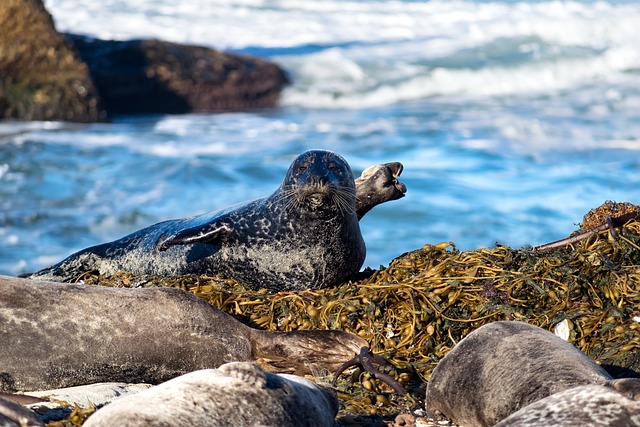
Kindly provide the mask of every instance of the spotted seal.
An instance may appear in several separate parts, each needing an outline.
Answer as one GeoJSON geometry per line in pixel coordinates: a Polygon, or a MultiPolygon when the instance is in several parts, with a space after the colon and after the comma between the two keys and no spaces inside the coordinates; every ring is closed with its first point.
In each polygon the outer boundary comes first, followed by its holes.
{"type": "Polygon", "coordinates": [[[0,276],[0,391],[8,392],[42,390],[110,381],[157,384],[188,372],[217,367],[232,361],[253,361],[268,371],[304,374],[314,369],[335,371],[368,343],[358,336],[342,331],[321,330],[288,332],[272,332],[253,329],[186,291],[173,288],[120,288],[47,282],[0,276]]]}
{"type": "Polygon", "coordinates": [[[195,427],[216,426],[241,426],[254,425],[280,427],[314,426],[323,427],[333,427],[339,404],[334,392],[303,378],[285,374],[277,375],[266,372],[252,363],[234,362],[223,365],[217,369],[196,371],[176,378],[144,391],[118,399],[99,410],[86,421],[85,427],[109,427],[114,425],[130,427],[158,427],[172,425],[187,425],[195,427]]]}
{"type": "Polygon", "coordinates": [[[356,189],[356,211],[359,220],[374,207],[383,203],[404,197],[407,190],[405,185],[397,179],[403,171],[403,165],[398,162],[392,162],[390,163],[374,165],[365,169],[355,181],[356,189]]]}
{"type": "Polygon", "coordinates": [[[539,327],[516,321],[499,321],[482,326],[463,339],[441,360],[433,371],[428,382],[426,397],[426,410],[431,415],[442,414],[457,423],[466,427],[485,427],[494,425],[519,409],[555,393],[582,385],[603,384],[612,378],[605,370],[574,346],[555,335],[539,327]]]}
{"type": "Polygon", "coordinates": [[[265,287],[275,291],[314,289],[338,283],[358,272],[364,262],[366,251],[358,220],[375,205],[402,197],[407,189],[396,177],[403,171],[400,163],[389,163],[368,168],[358,180],[358,190],[348,163],[339,154],[324,150],[310,150],[297,157],[291,165],[280,187],[270,196],[192,218],[165,221],[140,230],[118,240],[81,250],[53,266],[37,272],[30,277],[46,280],[69,281],[88,271],[109,275],[122,270],[140,274],[153,274],[167,276],[190,274],[219,275],[232,278],[252,288],[265,287]]]}
{"type": "Polygon", "coordinates": [[[621,379],[610,381],[601,385],[592,384],[580,386],[562,391],[535,402],[519,410],[497,424],[493,427],[582,427],[586,426],[595,427],[640,427],[640,404],[639,400],[640,380],[636,379],[621,379]]]}

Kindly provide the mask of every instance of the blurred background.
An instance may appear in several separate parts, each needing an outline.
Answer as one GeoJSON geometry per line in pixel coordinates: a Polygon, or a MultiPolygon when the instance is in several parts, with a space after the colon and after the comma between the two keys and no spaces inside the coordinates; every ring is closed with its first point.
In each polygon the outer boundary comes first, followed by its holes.
{"type": "Polygon", "coordinates": [[[116,116],[111,123],[79,124],[56,122],[0,122],[0,275],[30,272],[59,261],[76,250],[114,239],[161,220],[194,215],[274,192],[292,160],[307,148],[324,148],[337,151],[349,161],[356,175],[371,164],[400,161],[406,167],[401,179],[408,187],[406,198],[379,206],[360,222],[369,253],[365,265],[378,268],[404,252],[443,241],[453,241],[460,250],[492,246],[496,243],[519,247],[560,239],[574,231],[586,212],[607,200],[637,202],[640,178],[640,47],[637,27],[640,20],[640,1],[492,1],[192,0],[184,3],[171,0],[44,0],[59,30],[109,39],[153,38],[199,45],[266,58],[285,68],[292,82],[282,94],[278,108],[238,113],[135,116],[116,116]]]}

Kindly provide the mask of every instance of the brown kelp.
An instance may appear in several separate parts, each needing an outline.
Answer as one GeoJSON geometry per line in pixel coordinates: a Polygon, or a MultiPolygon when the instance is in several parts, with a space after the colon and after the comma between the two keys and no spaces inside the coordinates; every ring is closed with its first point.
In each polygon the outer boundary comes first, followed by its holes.
{"type": "Polygon", "coordinates": [[[569,340],[589,356],[602,363],[640,371],[640,223],[632,218],[613,238],[607,229],[565,247],[536,251],[531,248],[514,249],[504,246],[460,252],[452,242],[429,245],[398,257],[385,269],[365,271],[362,278],[331,288],[312,291],[271,293],[265,290],[251,291],[231,280],[216,278],[188,276],[171,279],[120,274],[108,278],[84,277],[86,282],[112,286],[175,286],[188,290],[251,325],[262,329],[286,331],[298,329],[339,329],[355,333],[368,341],[373,351],[387,358],[395,367],[390,374],[406,386],[414,398],[397,396],[387,387],[366,374],[358,375],[359,384],[342,379],[338,384],[339,393],[345,404],[342,414],[393,414],[415,408],[423,395],[421,388],[435,365],[459,340],[481,325],[498,320],[520,320],[552,330],[561,322],[569,328],[569,340]]]}

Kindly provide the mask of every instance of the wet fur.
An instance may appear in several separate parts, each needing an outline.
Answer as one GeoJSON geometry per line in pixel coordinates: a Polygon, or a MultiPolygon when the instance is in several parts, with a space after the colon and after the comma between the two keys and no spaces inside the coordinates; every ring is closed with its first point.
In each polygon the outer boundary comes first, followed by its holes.
{"type": "MultiPolygon", "coordinates": [[[[494,427],[636,427],[640,426],[640,403],[637,399],[619,391],[614,384],[619,380],[615,380],[602,385],[586,385],[573,388],[557,393],[524,407],[499,423],[494,427]]],[[[640,379],[625,379],[626,382],[633,382],[636,389],[640,384],[640,379]]]]}
{"type": "Polygon", "coordinates": [[[45,280],[70,281],[88,270],[110,275],[122,270],[140,274],[154,274],[166,276],[189,274],[221,275],[232,278],[252,288],[266,287],[276,291],[312,289],[331,285],[346,280],[359,271],[365,259],[366,251],[356,212],[355,182],[350,167],[342,157],[330,151],[312,150],[302,154],[292,163],[282,184],[271,196],[212,213],[192,218],[161,222],[115,241],[81,250],[54,266],[35,273],[32,277],[45,280]]]}

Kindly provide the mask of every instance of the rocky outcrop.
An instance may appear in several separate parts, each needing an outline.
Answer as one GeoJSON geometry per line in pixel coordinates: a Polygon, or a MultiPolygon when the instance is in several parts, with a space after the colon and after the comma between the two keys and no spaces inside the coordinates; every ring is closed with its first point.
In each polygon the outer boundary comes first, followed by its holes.
{"type": "Polygon", "coordinates": [[[64,120],[82,122],[90,122],[103,120],[107,117],[100,104],[97,92],[89,76],[89,69],[66,43],[63,36],[56,31],[51,16],[45,9],[41,0],[3,0],[0,5],[0,88],[0,118],[31,120],[64,120]]]}
{"type": "Polygon", "coordinates": [[[262,59],[222,52],[204,47],[186,45],[155,40],[108,41],[67,34],[69,40],[89,67],[91,75],[110,114],[171,113],[234,111],[275,106],[280,92],[288,80],[284,72],[276,65],[262,59]]]}
{"type": "Polygon", "coordinates": [[[207,48],[154,40],[108,41],[73,35],[62,35],[56,31],[51,15],[47,12],[41,0],[3,0],[0,4],[0,112],[0,119],[45,120],[61,120],[81,122],[102,121],[115,114],[179,113],[235,111],[276,106],[281,89],[288,83],[287,75],[277,65],[258,58],[222,52],[207,48]]]}

